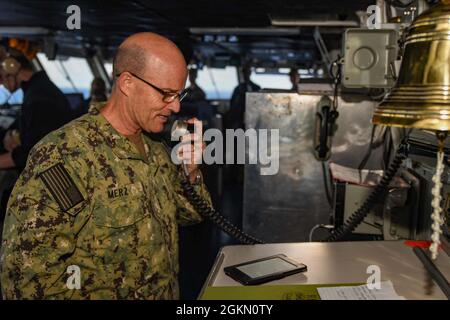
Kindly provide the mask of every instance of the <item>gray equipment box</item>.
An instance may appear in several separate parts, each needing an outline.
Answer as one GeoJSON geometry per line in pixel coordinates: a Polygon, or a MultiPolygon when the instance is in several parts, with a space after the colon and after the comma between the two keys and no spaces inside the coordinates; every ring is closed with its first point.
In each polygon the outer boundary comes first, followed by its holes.
{"type": "MultiPolygon", "coordinates": [[[[414,211],[408,198],[411,185],[409,181],[396,175],[390,184],[384,201],[378,201],[362,222],[353,232],[357,234],[365,234],[383,236],[383,240],[414,239],[414,228],[417,224],[417,216],[414,211]]],[[[331,174],[335,182],[334,215],[335,226],[340,227],[354,212],[360,208],[379,183],[383,175],[383,170],[360,170],[345,167],[332,163],[330,167],[331,174]]]]}
{"type": "Polygon", "coordinates": [[[390,88],[394,85],[396,77],[395,67],[394,63],[396,59],[398,47],[397,42],[397,31],[390,29],[349,29],[345,32],[344,45],[345,54],[344,58],[343,85],[348,88],[390,88]]]}

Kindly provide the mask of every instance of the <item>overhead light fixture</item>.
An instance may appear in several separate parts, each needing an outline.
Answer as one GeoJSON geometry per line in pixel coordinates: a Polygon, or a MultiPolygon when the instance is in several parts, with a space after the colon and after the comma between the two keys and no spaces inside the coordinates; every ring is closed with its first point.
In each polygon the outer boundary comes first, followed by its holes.
{"type": "Polygon", "coordinates": [[[190,28],[189,30],[191,34],[202,35],[208,34],[209,35],[246,35],[251,36],[266,35],[299,35],[301,30],[294,28],[274,28],[270,27],[268,28],[190,28]]]}
{"type": "Polygon", "coordinates": [[[290,18],[277,17],[269,16],[271,21],[272,26],[281,27],[360,27],[359,23],[356,21],[329,20],[310,20],[290,18]]]}
{"type": "Polygon", "coordinates": [[[26,27],[6,26],[1,26],[0,29],[0,34],[3,36],[25,36],[42,35],[46,35],[50,34],[50,30],[45,28],[39,27],[26,27]]]}

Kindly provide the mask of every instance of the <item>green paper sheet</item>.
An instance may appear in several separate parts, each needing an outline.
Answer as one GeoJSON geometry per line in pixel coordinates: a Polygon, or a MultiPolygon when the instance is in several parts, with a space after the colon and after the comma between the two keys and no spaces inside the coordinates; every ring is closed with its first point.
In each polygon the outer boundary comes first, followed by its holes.
{"type": "Polygon", "coordinates": [[[345,284],[328,284],[306,285],[270,285],[248,286],[233,286],[211,287],[207,287],[199,299],[202,300],[321,300],[316,288],[323,287],[352,286],[358,286],[365,283],[347,283],[345,284]]]}

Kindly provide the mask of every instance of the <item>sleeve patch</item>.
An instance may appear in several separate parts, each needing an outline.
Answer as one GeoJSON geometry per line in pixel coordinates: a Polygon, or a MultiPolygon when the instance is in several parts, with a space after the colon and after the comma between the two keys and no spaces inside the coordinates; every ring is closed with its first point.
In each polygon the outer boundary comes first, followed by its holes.
{"type": "Polygon", "coordinates": [[[55,200],[58,204],[62,211],[66,211],[73,207],[84,200],[83,196],[75,184],[73,180],[67,171],[61,163],[59,163],[51,167],[38,175],[42,181],[55,200]]]}

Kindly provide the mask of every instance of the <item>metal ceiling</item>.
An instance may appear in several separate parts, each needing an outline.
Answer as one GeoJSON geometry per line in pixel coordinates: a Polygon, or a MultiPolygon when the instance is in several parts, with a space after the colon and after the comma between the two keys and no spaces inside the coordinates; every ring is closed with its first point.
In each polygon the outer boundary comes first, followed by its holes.
{"type": "MultiPolygon", "coordinates": [[[[300,65],[311,65],[321,58],[314,41],[312,27],[281,28],[272,26],[272,19],[283,20],[357,22],[356,11],[365,11],[375,0],[245,0],[212,1],[202,0],[185,1],[180,0],[100,1],[50,1],[20,0],[10,1],[0,0],[0,27],[39,27],[47,29],[58,45],[58,54],[69,55],[85,55],[99,48],[106,60],[112,57],[117,46],[125,37],[136,32],[153,31],[169,37],[179,45],[189,59],[195,57],[208,63],[221,64],[237,64],[245,57],[253,58],[262,65],[293,63],[300,65]],[[66,21],[69,16],[66,12],[67,6],[77,4],[81,10],[81,30],[69,31],[66,26],[66,21]]],[[[321,27],[321,32],[329,50],[339,48],[343,27],[321,27]]],[[[35,36],[41,42],[45,37],[41,35],[35,36]]],[[[7,36],[3,31],[0,36],[7,36]]]]}

